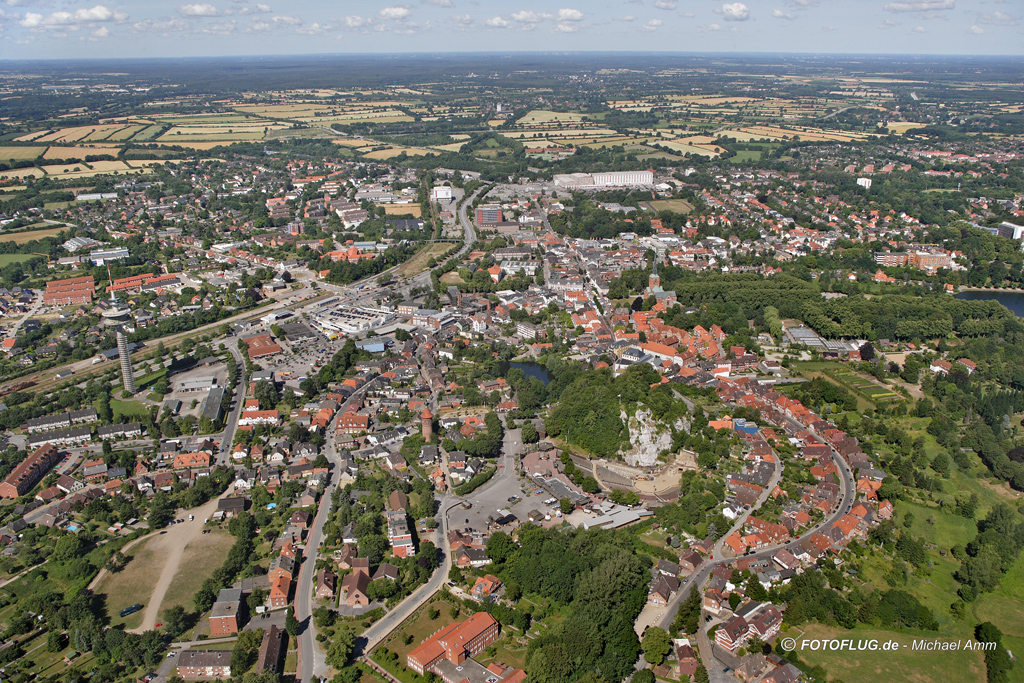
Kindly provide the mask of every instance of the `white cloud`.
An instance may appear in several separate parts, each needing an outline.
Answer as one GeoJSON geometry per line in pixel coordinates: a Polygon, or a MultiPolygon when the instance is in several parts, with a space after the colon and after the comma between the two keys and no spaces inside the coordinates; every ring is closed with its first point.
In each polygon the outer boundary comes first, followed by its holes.
{"type": "Polygon", "coordinates": [[[833,25],[829,25],[827,26],[823,26],[822,29],[823,32],[832,32],[836,30],[836,27],[833,25]]]}
{"type": "Polygon", "coordinates": [[[262,3],[256,4],[256,11],[260,13],[267,13],[271,12],[270,6],[262,3]]]}
{"type": "Polygon", "coordinates": [[[456,6],[452,0],[423,0],[424,3],[440,7],[445,7],[447,8],[456,6]]]}
{"type": "Polygon", "coordinates": [[[569,9],[565,8],[558,11],[557,17],[558,21],[565,22],[576,22],[584,20],[584,14],[582,11],[575,9],[569,9]]]}
{"type": "Polygon", "coordinates": [[[722,27],[716,23],[712,23],[698,28],[698,32],[712,32],[721,31],[722,27]]]}
{"type": "Polygon", "coordinates": [[[895,21],[891,19],[886,19],[883,23],[879,28],[883,29],[887,29],[902,25],[902,22],[895,21]]]}
{"type": "Polygon", "coordinates": [[[250,28],[250,32],[265,32],[270,30],[271,26],[268,22],[262,21],[258,21],[254,20],[254,21],[250,28]]]}
{"type": "Polygon", "coordinates": [[[795,14],[791,12],[787,12],[777,8],[773,10],[772,15],[773,17],[782,19],[793,20],[797,18],[795,14]]]}
{"type": "Polygon", "coordinates": [[[514,21],[527,24],[536,24],[548,19],[552,18],[552,15],[543,13],[539,14],[532,11],[525,10],[523,11],[515,12],[511,14],[511,17],[514,21]]]}
{"type": "Polygon", "coordinates": [[[485,25],[491,28],[506,28],[510,25],[509,21],[500,16],[495,17],[491,18],[484,21],[485,25]]]}
{"type": "Polygon", "coordinates": [[[389,20],[396,20],[405,19],[410,13],[409,8],[404,6],[394,6],[392,7],[387,7],[379,11],[378,14],[381,18],[389,20]]]}
{"type": "Polygon", "coordinates": [[[467,26],[472,24],[472,17],[467,14],[463,15],[456,15],[451,18],[457,24],[461,26],[467,26]]]}
{"type": "Polygon", "coordinates": [[[990,14],[983,14],[979,16],[978,22],[982,24],[996,25],[1013,26],[1017,25],[1018,21],[1016,17],[999,11],[997,11],[990,14]]]}
{"type": "Polygon", "coordinates": [[[897,13],[940,11],[955,9],[955,0],[915,0],[917,1],[892,2],[884,6],[885,10],[890,12],[897,13]]]}
{"type": "Polygon", "coordinates": [[[819,5],[820,0],[788,0],[787,4],[788,6],[800,9],[805,9],[810,7],[814,7],[819,5]]]}
{"type": "Polygon", "coordinates": [[[211,17],[220,15],[220,11],[213,5],[206,3],[200,4],[188,4],[179,6],[178,10],[182,15],[189,16],[198,16],[211,17]]]}
{"type": "Polygon", "coordinates": [[[663,25],[663,21],[659,19],[652,19],[647,22],[643,27],[644,30],[649,31],[655,31],[659,29],[663,25]]]}
{"type": "Polygon", "coordinates": [[[924,33],[926,32],[924,27],[922,26],[918,26],[912,30],[913,33],[924,33]]]}
{"type": "Polygon", "coordinates": [[[627,15],[623,17],[616,18],[617,21],[628,22],[632,22],[636,20],[636,17],[633,15],[627,15]]]}
{"type": "Polygon", "coordinates": [[[576,25],[568,23],[558,23],[553,32],[564,33],[572,33],[577,32],[579,27],[576,25]]]}
{"type": "Polygon", "coordinates": [[[347,16],[340,19],[346,28],[354,29],[361,28],[372,22],[368,19],[358,16],[347,16]]]}
{"type": "Polygon", "coordinates": [[[973,25],[967,30],[971,33],[978,35],[984,34],[985,30],[981,27],[976,25],[973,25]]]}
{"type": "Polygon", "coordinates": [[[288,16],[274,16],[272,19],[273,22],[277,24],[292,25],[297,25],[302,23],[301,19],[296,17],[288,16]]]}
{"type": "Polygon", "coordinates": [[[722,5],[721,11],[726,21],[746,21],[749,17],[749,9],[744,3],[738,2],[733,3],[727,3],[722,5]]]}
{"type": "Polygon", "coordinates": [[[654,4],[655,8],[668,11],[675,10],[677,6],[677,2],[674,0],[657,0],[654,4]]]}
{"type": "Polygon", "coordinates": [[[104,38],[109,36],[109,30],[107,26],[102,26],[91,33],[92,36],[96,38],[104,38]]]}
{"type": "Polygon", "coordinates": [[[308,35],[318,35],[323,33],[331,28],[330,26],[323,26],[315,22],[309,26],[298,28],[297,33],[308,35]]]}
{"type": "Polygon", "coordinates": [[[60,26],[75,26],[82,24],[117,21],[122,22],[128,20],[128,15],[120,12],[116,12],[102,5],[97,5],[91,8],[82,8],[72,11],[59,11],[45,16],[38,13],[26,13],[24,17],[19,23],[26,28],[44,28],[60,26]]]}

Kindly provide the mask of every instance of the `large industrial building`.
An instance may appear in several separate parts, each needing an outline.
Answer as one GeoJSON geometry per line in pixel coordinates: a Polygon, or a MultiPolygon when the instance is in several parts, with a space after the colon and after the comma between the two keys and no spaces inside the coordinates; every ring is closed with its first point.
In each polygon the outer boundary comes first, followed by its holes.
{"type": "Polygon", "coordinates": [[[556,174],[553,179],[555,186],[570,189],[596,189],[618,187],[650,186],[654,184],[654,178],[653,171],[636,171],[593,173],[556,174]]]}

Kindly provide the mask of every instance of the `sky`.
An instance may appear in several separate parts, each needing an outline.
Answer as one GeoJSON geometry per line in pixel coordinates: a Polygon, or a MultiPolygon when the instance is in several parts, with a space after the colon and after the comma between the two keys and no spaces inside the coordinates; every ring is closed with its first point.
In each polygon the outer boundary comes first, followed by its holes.
{"type": "Polygon", "coordinates": [[[392,1],[310,0],[199,0],[184,3],[170,0],[7,0],[0,0],[0,59],[48,59],[363,53],[559,51],[771,52],[871,54],[1024,55],[1024,0],[678,0],[557,0],[553,3],[533,0],[410,0],[402,5],[392,1]]]}

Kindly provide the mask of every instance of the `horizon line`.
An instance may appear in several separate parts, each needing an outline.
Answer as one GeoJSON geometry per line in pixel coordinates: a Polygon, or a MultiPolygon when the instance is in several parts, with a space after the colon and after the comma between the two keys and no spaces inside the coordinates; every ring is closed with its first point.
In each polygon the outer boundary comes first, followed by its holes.
{"type": "Polygon", "coordinates": [[[685,56],[691,57],[710,56],[719,57],[738,56],[821,58],[865,58],[952,59],[966,60],[985,59],[1016,60],[1024,59],[1024,54],[967,54],[902,52],[873,52],[869,53],[837,52],[723,51],[579,50],[505,50],[501,51],[424,51],[292,53],[172,56],[156,56],[53,58],[40,57],[32,58],[20,58],[0,57],[0,64],[29,63],[62,63],[172,61],[250,59],[272,59],[370,57],[389,58],[435,56],[439,57],[484,56],[510,57],[531,55],[554,56],[592,55],[601,56],[650,56],[654,57],[685,56]]]}

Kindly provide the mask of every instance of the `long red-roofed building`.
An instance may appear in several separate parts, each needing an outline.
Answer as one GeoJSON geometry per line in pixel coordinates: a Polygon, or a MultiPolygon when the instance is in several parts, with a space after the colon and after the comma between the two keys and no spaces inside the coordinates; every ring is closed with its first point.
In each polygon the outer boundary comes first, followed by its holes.
{"type": "Polygon", "coordinates": [[[457,622],[443,628],[428,638],[407,656],[407,666],[422,675],[433,668],[440,660],[444,659],[455,664],[459,664],[472,657],[497,640],[498,634],[498,624],[493,617],[484,612],[478,612],[463,622],[457,622]]]}

